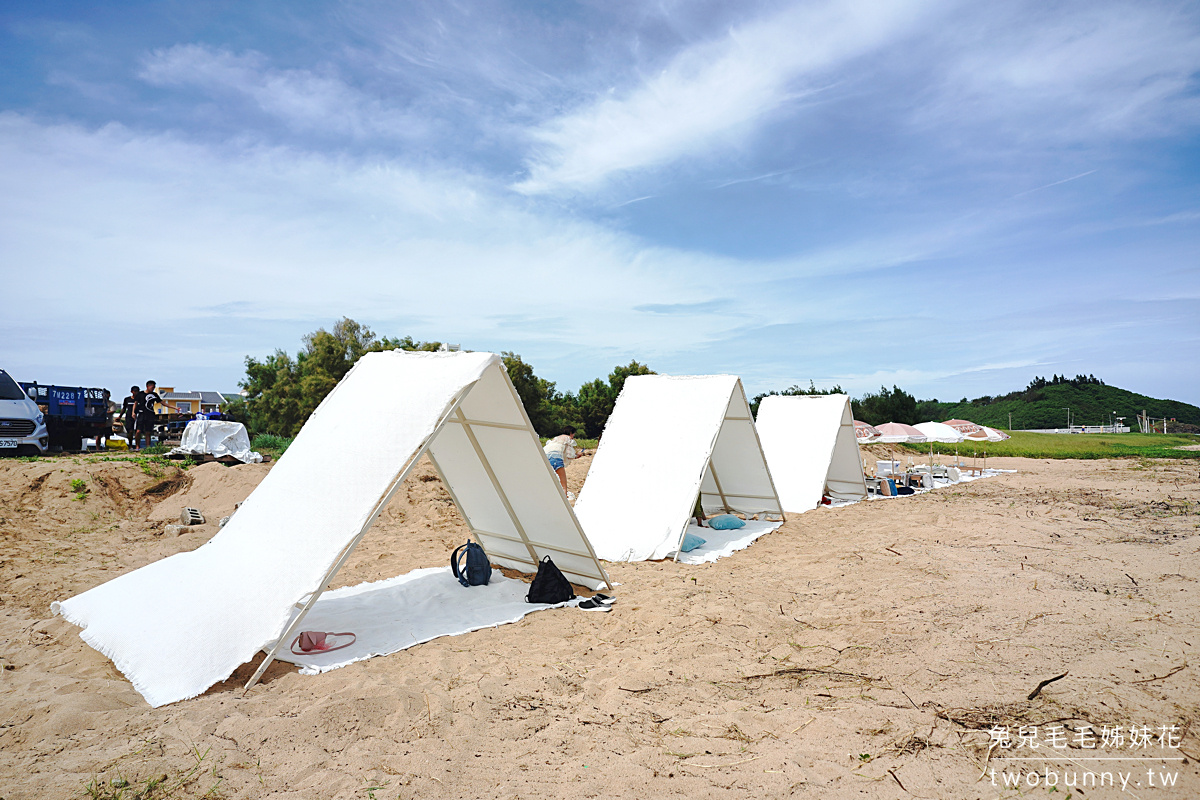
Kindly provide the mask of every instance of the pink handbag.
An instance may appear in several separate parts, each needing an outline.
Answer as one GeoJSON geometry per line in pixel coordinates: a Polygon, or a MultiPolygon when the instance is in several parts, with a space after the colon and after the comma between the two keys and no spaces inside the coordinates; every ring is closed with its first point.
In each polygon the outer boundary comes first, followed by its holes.
{"type": "Polygon", "coordinates": [[[291,650],[294,655],[302,655],[323,652],[330,652],[350,646],[356,641],[356,634],[349,632],[334,633],[330,632],[304,631],[292,643],[291,650]],[[332,646],[327,643],[327,636],[351,636],[350,641],[340,645],[332,646]],[[300,653],[295,649],[298,643],[300,647],[300,653]]]}

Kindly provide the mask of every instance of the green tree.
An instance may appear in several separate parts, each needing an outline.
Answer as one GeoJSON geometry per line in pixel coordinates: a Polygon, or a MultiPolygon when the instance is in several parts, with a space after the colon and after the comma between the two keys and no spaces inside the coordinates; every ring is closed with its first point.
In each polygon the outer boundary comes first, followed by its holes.
{"type": "Polygon", "coordinates": [[[872,425],[894,422],[917,424],[917,402],[914,396],[894,386],[890,392],[883,386],[878,393],[868,393],[856,400],[852,401],[852,409],[854,418],[872,425]]]}
{"type": "Polygon", "coordinates": [[[755,396],[750,403],[752,415],[756,418],[762,400],[768,396],[788,396],[845,394],[840,386],[836,385],[830,389],[818,389],[810,379],[810,386],[806,389],[794,385],[784,390],[772,390],[755,396]]]}

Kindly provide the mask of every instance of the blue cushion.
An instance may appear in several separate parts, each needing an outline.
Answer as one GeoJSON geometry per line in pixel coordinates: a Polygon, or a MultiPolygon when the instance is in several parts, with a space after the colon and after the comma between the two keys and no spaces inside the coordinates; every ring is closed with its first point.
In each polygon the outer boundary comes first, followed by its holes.
{"type": "Polygon", "coordinates": [[[708,526],[713,529],[718,530],[730,530],[742,528],[746,525],[745,521],[731,514],[723,514],[708,520],[708,526]]]}
{"type": "Polygon", "coordinates": [[[706,543],[706,540],[700,537],[690,533],[685,533],[681,547],[682,552],[689,552],[702,546],[706,543]]]}

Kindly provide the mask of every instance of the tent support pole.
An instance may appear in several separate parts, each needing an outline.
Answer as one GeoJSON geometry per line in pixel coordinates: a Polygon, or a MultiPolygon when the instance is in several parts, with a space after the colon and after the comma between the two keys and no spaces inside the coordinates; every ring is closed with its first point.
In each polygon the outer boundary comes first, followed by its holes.
{"type": "MultiPolygon", "coordinates": [[[[499,540],[518,544],[524,544],[523,540],[509,535],[478,529],[472,529],[478,540],[483,544],[482,537],[492,537],[499,540]]],[[[531,540],[530,544],[537,548],[580,558],[588,559],[591,557],[586,553],[572,550],[568,550],[561,547],[548,545],[540,542],[532,542],[531,540]]],[[[514,556],[504,555],[499,558],[515,558],[514,556]]]]}
{"type": "MultiPolygon", "coordinates": [[[[586,545],[588,553],[609,591],[614,589],[607,572],[596,555],[593,546],[579,522],[564,492],[562,499],[570,511],[570,516],[582,540],[586,545]]],[[[523,418],[526,422],[533,438],[534,444],[540,448],[541,442],[534,428],[522,401],[517,393],[505,367],[499,366],[506,384],[523,418]]],[[[558,476],[555,471],[550,465],[548,459],[543,459],[545,467],[555,484],[561,486],[558,476]]]]}
{"type": "MultiPolygon", "coordinates": [[[[690,525],[694,515],[690,512],[687,521],[683,527],[677,542],[673,559],[674,563],[678,563],[682,550],[682,546],[687,533],[687,529],[690,525]]],[[[696,495],[692,505],[693,513],[697,505],[701,505],[702,512],[702,486],[698,486],[696,495]]]]}
{"type": "Polygon", "coordinates": [[[421,447],[405,466],[363,525],[359,532],[343,550],[341,554],[324,576],[299,613],[272,647],[246,685],[243,692],[243,697],[257,683],[275,657],[280,647],[291,638],[305,617],[370,528],[384,508],[388,505],[420,459],[429,449],[436,435],[451,414],[459,411],[459,406],[474,386],[474,382],[462,389],[435,427],[433,433],[423,442],[421,447]]]}
{"type": "MultiPolygon", "coordinates": [[[[788,521],[780,499],[764,455],[763,463],[774,497],[773,497],[779,509],[780,519],[784,522],[788,521]]],[[[739,377],[736,382],[736,386],[745,405],[748,416],[751,413],[748,401],[747,402],[744,388],[739,377]]],[[[763,452],[760,437],[757,430],[756,421],[750,418],[750,428],[754,435],[755,441],[760,452],[763,452]]]]}
{"type": "MultiPolygon", "coordinates": [[[[726,496],[738,499],[747,499],[770,500],[776,500],[778,499],[775,497],[763,495],[736,494],[731,493],[726,496]]],[[[770,512],[763,512],[766,513],[777,513],[772,511],[770,512]]],[[[713,493],[705,493],[710,495],[713,493]]]]}
{"type": "Polygon", "coordinates": [[[708,464],[708,469],[713,478],[715,484],[719,495],[721,499],[723,508],[726,513],[730,513],[732,510],[724,493],[720,482],[712,462],[711,457],[708,464]]]}
{"type": "Polygon", "coordinates": [[[518,517],[482,449],[472,429],[465,416],[460,409],[456,409],[456,415],[471,445],[475,451],[490,481],[528,552],[530,557],[534,563],[538,563],[538,556],[533,546],[529,541],[525,531],[518,517]]]}

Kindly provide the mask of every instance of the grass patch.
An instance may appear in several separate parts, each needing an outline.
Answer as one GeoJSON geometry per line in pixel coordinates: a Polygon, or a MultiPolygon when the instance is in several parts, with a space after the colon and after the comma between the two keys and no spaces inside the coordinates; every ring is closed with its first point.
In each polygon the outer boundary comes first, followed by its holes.
{"type": "Polygon", "coordinates": [[[120,773],[106,781],[96,777],[83,787],[84,797],[88,800],[171,800],[183,796],[220,798],[219,788],[224,779],[218,773],[218,767],[210,757],[211,748],[202,753],[194,745],[190,755],[196,761],[190,768],[173,777],[164,774],[146,779],[129,779],[120,773]]]}
{"type": "Polygon", "coordinates": [[[251,449],[264,455],[270,455],[276,460],[285,452],[293,441],[293,438],[285,437],[273,434],[257,434],[251,442],[251,449]]]}
{"type": "Polygon", "coordinates": [[[169,468],[187,469],[191,464],[187,461],[174,462],[158,455],[132,455],[130,456],[104,456],[97,460],[109,462],[129,462],[138,465],[143,472],[150,477],[161,478],[165,476],[169,468]]]}
{"type": "MultiPolygon", "coordinates": [[[[951,454],[957,451],[959,455],[969,457],[973,452],[991,457],[1018,457],[1060,459],[1161,458],[1193,459],[1200,458],[1200,451],[1179,450],[1180,446],[1200,444],[1200,437],[1185,435],[1171,435],[1132,433],[1120,434],[1047,434],[1016,431],[1011,433],[1011,439],[1001,442],[965,442],[958,444],[933,444],[934,453],[951,454]]],[[[906,444],[898,446],[912,452],[928,454],[929,444],[906,444]]]]}

